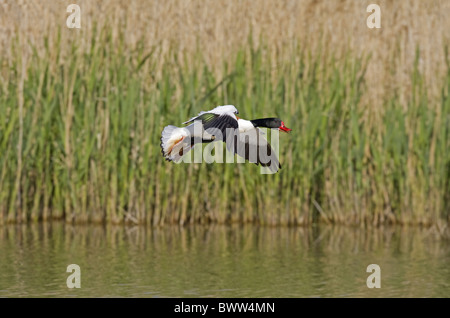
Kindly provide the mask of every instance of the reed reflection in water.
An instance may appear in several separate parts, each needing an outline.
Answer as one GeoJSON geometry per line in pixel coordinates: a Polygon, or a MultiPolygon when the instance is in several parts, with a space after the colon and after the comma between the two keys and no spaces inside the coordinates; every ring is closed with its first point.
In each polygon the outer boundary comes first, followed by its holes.
{"type": "Polygon", "coordinates": [[[448,297],[450,293],[450,248],[448,239],[440,237],[434,230],[408,227],[356,228],[329,226],[302,228],[243,226],[148,227],[140,226],[74,226],[62,223],[45,223],[30,225],[8,225],[0,227],[0,297],[448,297]],[[81,289],[68,289],[66,285],[67,274],[66,269],[69,264],[78,264],[81,269],[81,289]],[[366,284],[367,276],[366,269],[369,264],[378,264],[381,268],[381,289],[369,289],[366,284]]]}

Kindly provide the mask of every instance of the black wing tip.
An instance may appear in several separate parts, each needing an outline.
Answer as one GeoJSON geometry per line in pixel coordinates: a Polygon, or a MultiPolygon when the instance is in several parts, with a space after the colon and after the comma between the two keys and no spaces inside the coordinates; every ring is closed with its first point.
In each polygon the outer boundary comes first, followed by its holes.
{"type": "MultiPolygon", "coordinates": [[[[254,164],[258,166],[260,165],[262,167],[270,168],[271,166],[271,162],[267,163],[265,163],[258,161],[260,162],[255,162],[254,164]]],[[[282,167],[280,163],[278,163],[278,169],[275,171],[273,172],[277,173],[282,167]]]]}

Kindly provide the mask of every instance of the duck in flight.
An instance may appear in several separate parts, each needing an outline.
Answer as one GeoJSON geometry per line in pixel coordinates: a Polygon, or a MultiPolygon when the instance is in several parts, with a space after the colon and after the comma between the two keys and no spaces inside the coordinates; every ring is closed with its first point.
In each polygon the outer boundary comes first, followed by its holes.
{"type": "Polygon", "coordinates": [[[202,111],[196,116],[183,123],[188,125],[185,127],[179,127],[171,125],[166,126],[162,131],[161,144],[162,153],[166,160],[177,162],[198,143],[207,143],[215,141],[222,141],[226,143],[227,149],[244,158],[250,162],[269,168],[272,172],[277,172],[281,167],[274,150],[264,136],[264,132],[258,128],[261,127],[277,129],[284,132],[289,132],[292,130],[285,126],[284,122],[278,118],[265,118],[261,119],[247,120],[237,117],[238,111],[233,105],[227,105],[223,106],[219,106],[209,111],[202,111]]]}

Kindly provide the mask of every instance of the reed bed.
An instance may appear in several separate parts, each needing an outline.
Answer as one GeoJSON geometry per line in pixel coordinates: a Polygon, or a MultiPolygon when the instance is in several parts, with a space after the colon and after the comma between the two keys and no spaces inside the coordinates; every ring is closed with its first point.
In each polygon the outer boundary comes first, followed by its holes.
{"type": "MultiPolygon", "coordinates": [[[[221,1],[223,13],[217,3],[193,1],[182,6],[180,1],[155,2],[146,9],[143,2],[113,1],[116,6],[95,5],[79,1],[86,15],[79,30],[69,30],[63,25],[68,14],[56,19],[65,8],[63,1],[53,7],[44,1],[38,7],[32,0],[3,4],[3,34],[0,61],[0,223],[62,219],[76,223],[131,223],[159,225],[171,223],[244,223],[304,225],[316,222],[352,224],[446,224],[450,217],[450,61],[445,32],[432,39],[423,31],[417,36],[417,20],[442,19],[436,7],[445,2],[434,2],[428,7],[413,1],[413,6],[386,4],[386,28],[393,38],[377,50],[372,50],[374,43],[381,43],[386,35],[381,32],[371,40],[367,28],[362,32],[371,44],[361,48],[353,37],[346,38],[345,20],[332,33],[327,26],[308,25],[315,38],[305,31],[295,34],[298,21],[289,12],[302,12],[304,17],[324,17],[330,8],[325,3],[280,1],[258,2],[234,2],[234,6],[221,1]],[[159,148],[160,132],[166,124],[179,124],[200,111],[224,104],[235,104],[243,118],[280,117],[294,133],[280,136],[280,158],[283,168],[277,175],[262,175],[254,164],[175,164],[164,161],[159,148]],[[404,9],[420,15],[406,33],[392,34],[392,29],[400,28],[391,17],[404,9]],[[234,34],[221,30],[210,20],[211,13],[226,25],[235,16],[234,34]],[[239,8],[250,15],[249,24],[243,24],[244,17],[239,8]],[[272,23],[279,20],[285,28],[271,29],[272,23]],[[194,17],[204,18],[205,23],[196,23],[194,17]],[[182,34],[176,32],[184,27],[188,29],[182,34]],[[13,22],[14,13],[20,22],[13,22]]],[[[345,1],[329,19],[345,18],[362,8],[355,1],[345,1]]]]}

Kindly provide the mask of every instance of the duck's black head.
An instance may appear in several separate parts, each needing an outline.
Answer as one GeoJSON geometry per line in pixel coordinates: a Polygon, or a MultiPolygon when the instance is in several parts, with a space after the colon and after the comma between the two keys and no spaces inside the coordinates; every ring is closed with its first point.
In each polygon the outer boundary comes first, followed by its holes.
{"type": "Polygon", "coordinates": [[[251,121],[255,127],[256,127],[277,128],[282,131],[286,132],[290,132],[292,129],[287,128],[282,120],[278,118],[262,118],[264,119],[259,119],[251,120],[251,121]]]}

